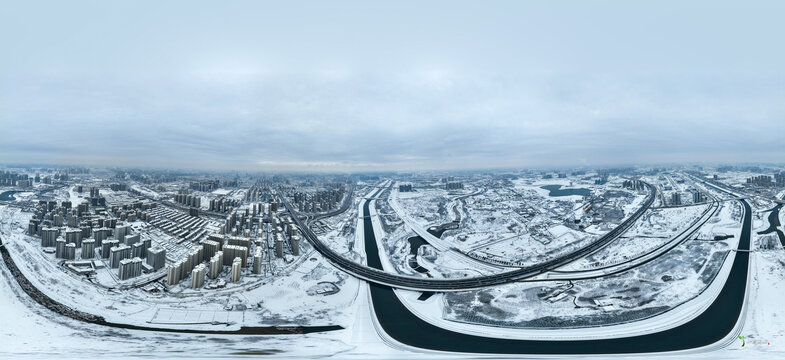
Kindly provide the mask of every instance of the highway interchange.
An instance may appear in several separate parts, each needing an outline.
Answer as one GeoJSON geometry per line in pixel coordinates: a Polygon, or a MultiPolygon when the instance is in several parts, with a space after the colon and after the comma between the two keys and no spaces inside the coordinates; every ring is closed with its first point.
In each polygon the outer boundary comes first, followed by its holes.
{"type": "MultiPolygon", "coordinates": [[[[598,340],[569,340],[551,341],[519,340],[472,335],[443,328],[425,321],[412,313],[396,294],[393,288],[424,291],[454,291],[487,287],[527,279],[554,269],[599,250],[627,230],[651,205],[657,193],[655,187],[646,184],[651,192],[643,206],[619,226],[589,246],[557,259],[519,270],[465,279],[423,279],[391,274],[384,271],[369,209],[371,200],[383,193],[386,187],[379,187],[361,202],[365,250],[367,257],[367,266],[346,259],[327,247],[292,213],[303,233],[319,252],[344,271],[369,282],[373,312],[385,338],[400,347],[466,353],[555,355],[576,354],[622,354],[685,351],[723,346],[739,332],[744,319],[743,313],[747,294],[752,214],[750,206],[745,199],[736,197],[744,209],[741,235],[729,275],[718,295],[704,311],[690,321],[672,328],[643,335],[617,337],[598,340]]],[[[602,274],[590,276],[553,271],[557,278],[588,278],[612,275],[651,261],[686,241],[716,212],[719,201],[715,200],[700,219],[668,242],[650,252],[630,261],[643,260],[638,263],[602,274]]],[[[737,196],[714,184],[705,183],[717,190],[737,196]]],[[[290,212],[291,207],[285,204],[290,212]]]]}
{"type": "MultiPolygon", "coordinates": [[[[524,280],[547,272],[565,265],[599,250],[617,238],[633,225],[651,205],[656,197],[656,188],[650,184],[646,184],[650,192],[642,206],[618,226],[589,245],[560,257],[531,266],[501,273],[467,278],[453,279],[443,279],[421,278],[393,274],[368,266],[363,265],[342,256],[320,241],[316,235],[303,222],[285,198],[282,197],[284,205],[290,213],[306,239],[313,245],[315,249],[337,267],[359,278],[381,285],[403,289],[423,291],[459,291],[489,287],[524,280]]],[[[368,201],[363,206],[366,237],[368,231],[372,231],[372,223],[368,211],[368,201]]],[[[383,193],[390,184],[385,187],[377,188],[368,198],[374,198],[383,193]]]]}
{"type": "MultiPolygon", "coordinates": [[[[539,354],[543,355],[566,354],[621,354],[678,351],[712,346],[722,341],[734,337],[743,321],[742,312],[746,296],[751,226],[751,209],[745,200],[741,200],[745,210],[741,237],[731,271],[720,293],[711,305],[701,314],[685,324],[666,330],[644,335],[627,337],[620,333],[620,337],[597,340],[542,341],[503,339],[470,335],[449,330],[430,324],[411,313],[390,287],[374,284],[370,284],[374,313],[385,334],[400,343],[413,348],[453,352],[507,354],[539,354]]],[[[366,252],[368,256],[368,265],[382,270],[376,243],[370,240],[366,229],[366,252]]]]}
{"type": "MultiPolygon", "coordinates": [[[[389,189],[392,183],[388,181],[360,200],[360,217],[362,221],[364,248],[367,259],[365,265],[345,258],[320,241],[307,224],[324,216],[302,217],[292,209],[285,196],[280,196],[283,204],[314,249],[343,271],[369,282],[369,292],[373,313],[385,340],[400,348],[468,353],[555,355],[578,354],[623,354],[680,351],[695,349],[709,349],[724,345],[739,332],[744,321],[745,300],[748,295],[748,275],[751,234],[752,210],[745,199],[721,184],[694,178],[719,192],[723,192],[742,204],[743,212],[741,235],[736,249],[732,253],[732,264],[728,276],[719,293],[702,313],[681,325],[643,335],[627,336],[623,334],[610,338],[598,340],[524,340],[474,335],[444,328],[425,321],[410,310],[397,295],[395,289],[435,292],[463,291],[483,288],[521,281],[558,281],[588,279],[617,274],[652,261],[688,240],[706,221],[714,215],[721,200],[715,198],[700,218],[663,245],[627,261],[586,271],[565,271],[558,268],[598,251],[620,237],[650,208],[658,193],[654,186],[646,183],[649,193],[643,205],[618,226],[591,244],[561,257],[532,266],[495,274],[468,278],[446,279],[419,278],[394,274],[384,270],[370,210],[373,202],[389,189]]],[[[245,328],[235,331],[205,331],[171,330],[111,323],[87,313],[80,313],[55,302],[30,286],[25,286],[23,276],[15,276],[24,290],[41,304],[63,315],[97,324],[136,330],[226,334],[230,335],[287,333],[275,328],[245,328]]],[[[354,204],[352,187],[341,207],[328,215],[340,214],[354,204]]],[[[307,332],[337,330],[341,327],[300,327],[294,332],[307,332]]],[[[2,253],[8,268],[14,268],[13,261],[7,253],[2,253]]]]}

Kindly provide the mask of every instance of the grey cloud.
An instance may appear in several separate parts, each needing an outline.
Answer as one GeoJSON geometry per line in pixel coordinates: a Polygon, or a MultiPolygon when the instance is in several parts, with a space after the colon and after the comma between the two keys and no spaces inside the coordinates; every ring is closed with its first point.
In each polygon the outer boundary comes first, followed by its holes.
{"type": "Polygon", "coordinates": [[[699,6],[676,3],[585,5],[579,2],[564,6],[513,2],[487,6],[469,3],[387,4],[348,3],[329,6],[261,5],[255,2],[220,6],[203,3],[159,4],[156,11],[133,2],[89,6],[53,4],[36,17],[31,7],[19,3],[0,19],[0,43],[7,52],[0,60],[0,162],[53,162],[107,165],[202,167],[262,170],[301,169],[318,171],[572,165],[684,161],[778,161],[783,153],[780,139],[785,128],[784,50],[773,45],[785,28],[775,15],[783,10],[779,1],[741,7],[712,2],[699,6]]]}

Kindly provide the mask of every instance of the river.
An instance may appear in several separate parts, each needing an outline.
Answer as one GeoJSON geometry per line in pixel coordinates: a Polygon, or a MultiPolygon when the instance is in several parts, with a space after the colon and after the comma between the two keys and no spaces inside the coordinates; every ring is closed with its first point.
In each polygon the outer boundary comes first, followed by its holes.
{"type": "MultiPolygon", "coordinates": [[[[482,337],[464,334],[440,328],[422,320],[408,310],[390,287],[369,283],[374,311],[380,325],[387,334],[398,342],[411,346],[424,349],[453,352],[511,354],[615,354],[672,351],[696,348],[712,344],[723,339],[732,331],[742,311],[746,293],[749,256],[748,251],[736,251],[732,268],[727,280],[715,301],[701,314],[689,322],[671,329],[646,335],[598,340],[552,341],[518,340],[482,337]]],[[[369,201],[363,205],[364,219],[364,235],[368,266],[383,270],[369,214],[369,201]]],[[[751,209],[746,201],[741,200],[745,210],[739,246],[739,250],[749,250],[751,226],[751,209]]]]}
{"type": "Polygon", "coordinates": [[[16,200],[13,194],[21,192],[22,191],[7,191],[0,193],[0,201],[14,201],[16,200]]]}

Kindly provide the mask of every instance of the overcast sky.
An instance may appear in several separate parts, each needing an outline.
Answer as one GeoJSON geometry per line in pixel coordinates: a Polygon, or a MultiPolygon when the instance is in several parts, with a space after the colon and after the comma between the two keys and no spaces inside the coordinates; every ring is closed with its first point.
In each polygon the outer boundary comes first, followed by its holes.
{"type": "Polygon", "coordinates": [[[0,10],[0,163],[41,163],[263,170],[356,171],[714,162],[781,162],[785,156],[785,2],[659,1],[638,1],[386,2],[225,2],[101,1],[5,2],[0,10]]]}

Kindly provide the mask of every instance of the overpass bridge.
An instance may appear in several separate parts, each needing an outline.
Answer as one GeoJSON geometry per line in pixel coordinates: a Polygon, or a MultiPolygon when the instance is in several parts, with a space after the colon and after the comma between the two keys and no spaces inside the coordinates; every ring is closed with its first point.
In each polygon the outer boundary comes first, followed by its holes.
{"type": "MultiPolygon", "coordinates": [[[[614,240],[631,227],[652,204],[657,195],[656,188],[650,184],[645,183],[651,192],[642,206],[627,219],[618,226],[589,245],[567,254],[538,264],[506,272],[476,277],[444,279],[422,278],[393,274],[367,266],[346,258],[336,252],[320,241],[316,235],[303,222],[286,199],[282,197],[283,204],[289,212],[304,236],[320,254],[338,268],[358,278],[374,283],[390,287],[410,290],[421,291],[449,292],[483,288],[515,282],[548,272],[594,252],[602,248],[614,240]]],[[[365,242],[376,242],[372,224],[369,214],[369,201],[365,200],[363,205],[364,237],[365,242]]],[[[368,198],[372,199],[378,196],[385,188],[384,187],[375,189],[368,198]]]]}

